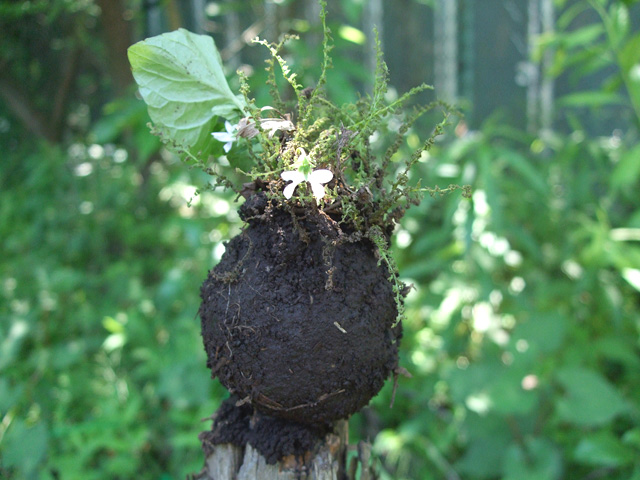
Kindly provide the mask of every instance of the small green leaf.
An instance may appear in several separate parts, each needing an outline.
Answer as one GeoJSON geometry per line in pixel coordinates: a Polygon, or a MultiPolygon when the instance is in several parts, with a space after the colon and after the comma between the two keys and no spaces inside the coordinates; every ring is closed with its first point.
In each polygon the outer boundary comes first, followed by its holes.
{"type": "Polygon", "coordinates": [[[354,43],[358,45],[363,45],[366,41],[366,35],[360,30],[354,27],[347,25],[341,25],[338,31],[338,35],[342,38],[346,40],[354,43]]]}
{"type": "Polygon", "coordinates": [[[124,332],[124,327],[122,323],[109,316],[104,317],[102,324],[104,328],[111,333],[120,333],[124,332]]]}
{"type": "Polygon", "coordinates": [[[566,95],[558,99],[558,104],[565,107],[599,107],[611,105],[626,105],[627,103],[622,95],[613,92],[593,91],[582,91],[566,95]]]}
{"type": "Polygon", "coordinates": [[[188,149],[194,154],[207,155],[217,142],[210,135],[218,115],[228,119],[235,119],[245,106],[243,101],[233,94],[225,78],[221,58],[212,38],[208,36],[193,34],[183,29],[179,30],[153,37],[137,43],[129,48],[128,55],[134,77],[139,86],[140,93],[147,104],[150,116],[165,143],[188,149]]]}
{"type": "Polygon", "coordinates": [[[618,57],[622,70],[626,74],[636,65],[640,62],[640,32],[628,39],[620,51],[618,57]]]}
{"type": "Polygon", "coordinates": [[[622,154],[611,175],[609,181],[610,185],[614,191],[618,191],[633,188],[637,183],[640,178],[640,144],[622,154]]]}
{"type": "Polygon", "coordinates": [[[571,49],[575,48],[579,48],[587,46],[592,46],[605,32],[603,25],[596,23],[559,35],[562,45],[571,49]]]}

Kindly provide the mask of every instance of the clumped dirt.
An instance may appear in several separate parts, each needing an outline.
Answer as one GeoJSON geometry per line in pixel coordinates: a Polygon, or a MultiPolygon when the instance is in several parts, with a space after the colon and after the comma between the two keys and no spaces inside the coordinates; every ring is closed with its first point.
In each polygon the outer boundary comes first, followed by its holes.
{"type": "Polygon", "coordinates": [[[334,220],[322,212],[306,209],[295,212],[271,206],[262,192],[250,197],[240,209],[241,216],[248,224],[244,231],[230,241],[220,262],[209,274],[201,289],[202,302],[199,313],[202,321],[202,335],[208,358],[207,364],[225,387],[239,399],[238,404],[250,406],[267,415],[321,429],[338,419],[347,417],[367,404],[379,391],[398,363],[398,341],[401,335],[401,325],[395,325],[397,309],[385,264],[378,265],[374,245],[367,239],[345,240],[345,235],[334,220]]]}
{"type": "Polygon", "coordinates": [[[313,451],[318,444],[318,440],[330,432],[327,427],[315,427],[277,418],[262,414],[247,404],[239,407],[234,406],[238,401],[237,396],[230,396],[216,412],[213,425],[211,430],[200,434],[199,438],[202,443],[206,457],[212,453],[215,445],[229,443],[244,447],[247,443],[254,447],[266,460],[270,464],[275,464],[282,458],[289,455],[303,457],[308,452],[313,451]]]}

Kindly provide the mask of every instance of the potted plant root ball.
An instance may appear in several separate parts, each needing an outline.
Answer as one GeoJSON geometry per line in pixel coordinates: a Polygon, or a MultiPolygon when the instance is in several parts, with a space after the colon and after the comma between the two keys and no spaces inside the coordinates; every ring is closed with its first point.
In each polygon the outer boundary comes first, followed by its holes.
{"type": "MultiPolygon", "coordinates": [[[[225,468],[233,472],[228,478],[248,478],[249,454],[261,459],[263,467],[277,463],[303,471],[324,452],[333,460],[345,447],[330,447],[332,438],[340,443],[342,421],[369,403],[388,379],[403,371],[397,362],[402,329],[403,303],[407,288],[401,281],[388,245],[395,226],[410,206],[418,204],[424,193],[444,192],[458,187],[427,189],[410,180],[411,169],[446,125],[448,108],[439,101],[403,112],[411,97],[429,87],[423,84],[388,104],[385,100],[388,71],[379,52],[372,94],[351,105],[334,106],[325,94],[326,72],[330,65],[330,38],[322,11],[324,57],[321,74],[315,86],[301,85],[279,53],[288,37],[276,45],[257,40],[271,52],[267,67],[272,104],[256,105],[249,92],[246,79],[239,71],[240,95],[234,95],[225,78],[220,57],[211,38],[180,30],[145,40],[129,48],[129,56],[142,97],[147,102],[155,133],[186,160],[212,175],[212,185],[233,189],[244,201],[238,209],[245,228],[227,243],[225,253],[201,286],[200,318],[208,368],[232,394],[215,415],[212,430],[200,436],[209,459],[220,445],[235,445],[235,461],[225,468]],[[420,116],[439,107],[445,116],[414,153],[399,161],[396,155],[408,130],[420,116]],[[376,132],[386,132],[391,117],[400,124],[385,151],[375,156],[369,142],[376,132]],[[280,96],[276,81],[276,65],[280,67],[294,101],[287,103],[280,96]]],[[[225,478],[209,462],[203,478],[225,478]]]]}

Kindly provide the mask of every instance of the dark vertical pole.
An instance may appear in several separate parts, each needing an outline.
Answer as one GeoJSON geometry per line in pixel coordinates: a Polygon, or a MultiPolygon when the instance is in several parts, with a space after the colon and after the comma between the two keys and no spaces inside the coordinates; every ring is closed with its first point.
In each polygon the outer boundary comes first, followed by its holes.
{"type": "Polygon", "coordinates": [[[115,88],[118,93],[122,93],[133,81],[133,79],[127,55],[127,50],[132,42],[129,22],[125,18],[125,6],[122,0],[98,0],[101,11],[102,30],[106,46],[106,50],[110,72],[115,88]]]}

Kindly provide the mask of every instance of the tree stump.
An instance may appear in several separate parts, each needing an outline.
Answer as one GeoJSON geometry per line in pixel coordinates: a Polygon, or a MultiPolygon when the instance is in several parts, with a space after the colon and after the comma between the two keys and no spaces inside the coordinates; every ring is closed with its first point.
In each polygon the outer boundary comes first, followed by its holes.
{"type": "Polygon", "coordinates": [[[335,432],[327,434],[324,439],[316,448],[314,452],[309,451],[302,456],[289,455],[276,464],[268,464],[265,458],[249,444],[243,447],[227,443],[216,445],[207,444],[206,436],[201,435],[204,450],[207,454],[202,471],[190,477],[190,480],[355,480],[358,468],[360,464],[360,480],[373,480],[377,478],[370,464],[370,445],[361,441],[357,447],[348,447],[348,421],[342,420],[336,423],[335,432]],[[357,456],[353,457],[347,468],[347,452],[351,449],[357,450],[357,456]]]}

